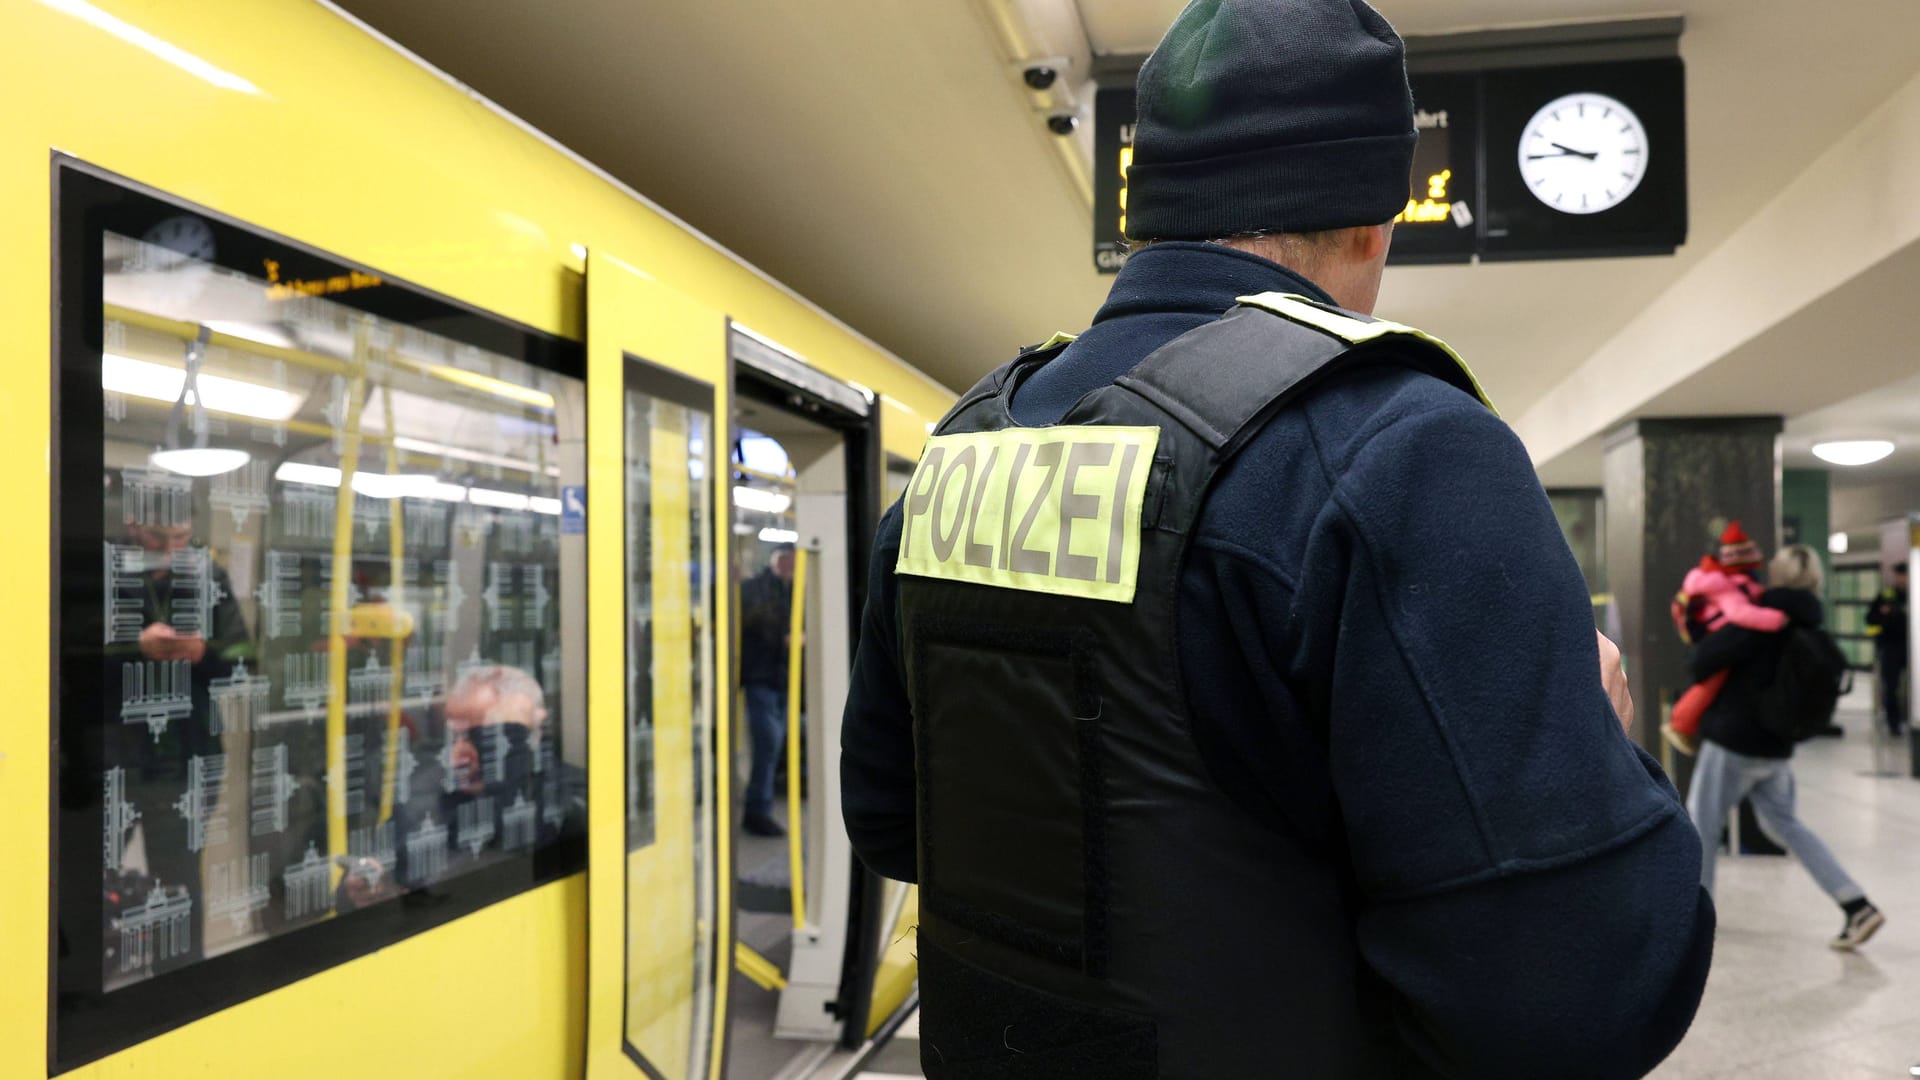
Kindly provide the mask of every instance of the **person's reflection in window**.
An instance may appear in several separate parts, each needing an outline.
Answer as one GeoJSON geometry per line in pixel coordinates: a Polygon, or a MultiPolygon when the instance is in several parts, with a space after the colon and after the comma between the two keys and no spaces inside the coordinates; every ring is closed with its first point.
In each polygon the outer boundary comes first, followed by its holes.
{"type": "Polygon", "coordinates": [[[393,868],[366,857],[351,859],[341,885],[340,906],[349,910],[455,875],[502,854],[524,854],[584,825],[585,773],[580,767],[557,759],[552,742],[545,738],[548,714],[541,684],[522,669],[501,665],[487,665],[464,671],[449,691],[442,709],[439,747],[420,749],[412,788],[394,809],[399,836],[393,868]]]}
{"type": "MultiPolygon", "coordinates": [[[[125,538],[110,569],[132,585],[116,591],[115,617],[128,620],[125,627],[110,627],[101,676],[107,702],[119,702],[120,714],[104,717],[108,766],[120,769],[121,796],[132,813],[115,809],[129,824],[108,836],[109,859],[104,878],[103,928],[109,972],[138,977],[195,961],[203,954],[199,934],[185,948],[151,949],[147,958],[119,956],[115,919],[145,904],[157,892],[171,898],[184,888],[196,917],[204,908],[200,866],[218,810],[212,785],[224,779],[221,743],[210,723],[210,685],[255,653],[227,571],[206,547],[194,545],[191,521],[136,521],[131,513],[124,515],[125,538]],[[137,603],[137,630],[126,606],[137,603]]],[[[109,474],[109,495],[121,485],[109,474]]]]}

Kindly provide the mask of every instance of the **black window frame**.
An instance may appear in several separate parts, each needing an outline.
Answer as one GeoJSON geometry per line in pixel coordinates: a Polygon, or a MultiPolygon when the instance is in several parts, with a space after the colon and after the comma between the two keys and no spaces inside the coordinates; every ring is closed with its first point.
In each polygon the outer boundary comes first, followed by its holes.
{"type": "Polygon", "coordinates": [[[99,507],[104,423],[100,370],[103,339],[104,233],[141,236],[143,227],[186,212],[206,221],[219,241],[215,264],[256,274],[262,257],[274,257],[290,279],[323,280],[356,272],[377,276],[381,283],[327,297],[339,304],[422,329],[586,383],[585,344],[518,323],[56,152],[52,155],[51,544],[50,755],[51,759],[48,1073],[64,1072],[586,869],[586,831],[355,912],[347,913],[108,992],[102,990],[100,720],[107,690],[97,684],[98,643],[85,619],[64,617],[66,609],[99,610],[102,584],[84,569],[97,566],[104,531],[99,507]],[[63,896],[62,881],[81,883],[63,896]]]}

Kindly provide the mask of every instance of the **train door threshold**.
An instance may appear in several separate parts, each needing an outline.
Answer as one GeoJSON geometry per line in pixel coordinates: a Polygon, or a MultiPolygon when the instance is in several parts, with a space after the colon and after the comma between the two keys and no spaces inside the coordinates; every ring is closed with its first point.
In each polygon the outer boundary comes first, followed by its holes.
{"type": "Polygon", "coordinates": [[[919,1075],[917,1048],[918,1004],[916,991],[898,1012],[858,1049],[836,1051],[818,1062],[810,1071],[798,1074],[804,1080],[848,1080],[871,1075],[919,1075]],[[894,1059],[904,1052],[910,1059],[905,1067],[894,1059]],[[896,1040],[903,1032],[917,1037],[896,1040]]]}

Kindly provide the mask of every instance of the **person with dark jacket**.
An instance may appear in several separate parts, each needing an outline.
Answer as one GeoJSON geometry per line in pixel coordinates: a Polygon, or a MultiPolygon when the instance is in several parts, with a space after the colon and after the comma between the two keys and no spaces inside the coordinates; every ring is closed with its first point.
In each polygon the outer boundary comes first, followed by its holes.
{"type": "Polygon", "coordinates": [[[1821,563],[1816,552],[1804,545],[1792,545],[1777,554],[1769,567],[1770,586],[1758,602],[1788,614],[1789,630],[1771,634],[1733,626],[1713,632],[1696,644],[1690,662],[1695,679],[1704,679],[1722,671],[1730,672],[1723,688],[1701,717],[1702,741],[1687,804],[1702,844],[1701,882],[1712,890],[1718,850],[1729,812],[1747,798],[1765,827],[1807,870],[1814,880],[1843,909],[1843,927],[1831,947],[1845,951],[1864,944],[1886,921],[1822,841],[1796,814],[1791,739],[1766,729],[1759,721],[1763,698],[1772,692],[1788,634],[1795,628],[1820,630],[1824,622],[1821,563]]]}
{"type": "Polygon", "coordinates": [[[1903,691],[1909,663],[1909,568],[1904,562],[1895,564],[1889,573],[1890,583],[1870,608],[1866,617],[1867,632],[1874,642],[1881,689],[1881,702],[1889,735],[1899,736],[1907,726],[1907,705],[1903,691]]]}
{"type": "Polygon", "coordinates": [[[1405,204],[1414,127],[1400,38],[1361,0],[1202,0],[1187,7],[1141,72],[1128,233],[1138,242],[1086,333],[1035,349],[988,378],[938,427],[906,496],[882,518],[842,733],[842,806],[855,851],[877,873],[921,884],[922,1065],[928,1074],[1051,1077],[1625,1078],[1646,1075],[1680,1042],[1701,999],[1715,927],[1693,827],[1658,765],[1622,732],[1632,710],[1611,643],[1596,640],[1587,588],[1521,443],[1459,373],[1407,329],[1370,321],[1395,213],[1405,204]],[[1309,390],[1273,398],[1273,374],[1306,350],[1387,331],[1371,361],[1350,351],[1309,390]]]}
{"type": "Polygon", "coordinates": [[[784,836],[785,830],[773,813],[775,775],[786,738],[790,658],[789,639],[795,552],[791,543],[775,547],[767,565],[741,585],[741,677],[746,703],[751,750],[751,763],[743,810],[743,827],[750,833],[762,836],[784,836]]]}

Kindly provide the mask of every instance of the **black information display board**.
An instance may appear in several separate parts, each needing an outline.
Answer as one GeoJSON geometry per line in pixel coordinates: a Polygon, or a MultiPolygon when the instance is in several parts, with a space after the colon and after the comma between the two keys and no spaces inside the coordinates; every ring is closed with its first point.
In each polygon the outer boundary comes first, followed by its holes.
{"type": "Polygon", "coordinates": [[[1412,77],[1418,135],[1406,207],[1398,217],[1389,260],[1403,264],[1468,262],[1476,252],[1482,203],[1479,182],[1479,76],[1471,74],[1446,74],[1412,77]]]}
{"type": "MultiPolygon", "coordinates": [[[[1397,264],[1465,263],[1474,259],[1511,260],[1671,254],[1686,238],[1688,225],[1684,65],[1676,56],[1628,61],[1417,74],[1411,77],[1418,135],[1406,205],[1396,219],[1390,262],[1397,264]]],[[[1097,270],[1115,273],[1125,260],[1126,171],[1131,162],[1136,103],[1131,86],[1103,89],[1096,95],[1094,257],[1097,270]]]]}
{"type": "Polygon", "coordinates": [[[1136,112],[1134,87],[1101,88],[1095,98],[1094,259],[1096,268],[1103,273],[1116,273],[1126,258],[1125,244],[1126,174],[1131,164],[1136,112]]]}

